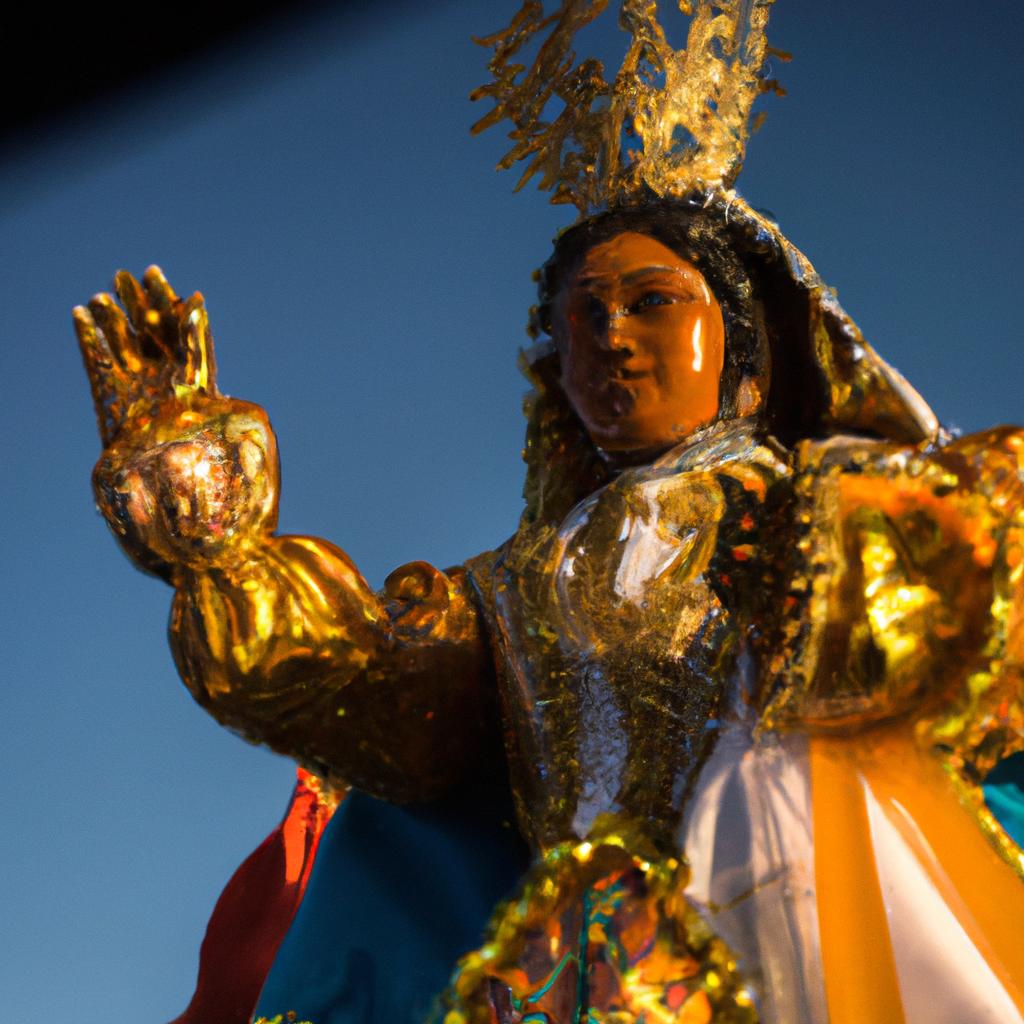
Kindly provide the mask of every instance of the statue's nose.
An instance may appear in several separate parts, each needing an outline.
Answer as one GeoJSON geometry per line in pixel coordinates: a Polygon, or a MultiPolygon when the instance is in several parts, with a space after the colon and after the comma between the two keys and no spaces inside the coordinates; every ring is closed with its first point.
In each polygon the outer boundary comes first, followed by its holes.
{"type": "Polygon", "coordinates": [[[609,351],[623,355],[632,355],[635,345],[628,314],[625,310],[609,311],[603,337],[605,346],[609,351]]]}

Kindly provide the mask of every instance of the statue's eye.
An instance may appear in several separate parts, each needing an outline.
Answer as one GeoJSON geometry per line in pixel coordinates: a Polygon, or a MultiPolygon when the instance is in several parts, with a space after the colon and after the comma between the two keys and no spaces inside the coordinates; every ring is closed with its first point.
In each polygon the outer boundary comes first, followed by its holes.
{"type": "Polygon", "coordinates": [[[630,308],[630,313],[641,312],[654,307],[671,305],[674,301],[673,297],[663,292],[653,290],[644,293],[630,308]]]}
{"type": "Polygon", "coordinates": [[[610,317],[608,309],[604,302],[595,296],[591,296],[587,298],[586,310],[587,318],[593,330],[600,333],[607,329],[610,317]]]}

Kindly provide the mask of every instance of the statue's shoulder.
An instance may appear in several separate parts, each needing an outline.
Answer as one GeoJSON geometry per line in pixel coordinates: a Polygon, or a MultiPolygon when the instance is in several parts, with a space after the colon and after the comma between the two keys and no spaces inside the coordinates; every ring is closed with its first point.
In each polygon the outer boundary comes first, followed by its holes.
{"type": "Polygon", "coordinates": [[[1024,427],[1013,425],[1002,425],[952,439],[943,449],[950,456],[960,458],[980,471],[1011,471],[1020,476],[1024,470],[1024,427]]]}
{"type": "Polygon", "coordinates": [[[953,438],[947,445],[950,449],[968,452],[1017,452],[1024,449],[1024,426],[1010,424],[995,426],[978,432],[953,438]]]}
{"type": "Polygon", "coordinates": [[[889,473],[896,467],[904,467],[912,463],[925,462],[938,450],[935,444],[908,444],[887,439],[856,434],[837,434],[822,438],[803,439],[796,444],[794,462],[797,473],[812,476],[846,474],[862,475],[883,472],[889,473]]]}
{"type": "Polygon", "coordinates": [[[1024,426],[1004,425],[957,437],[942,436],[916,444],[856,435],[837,435],[822,439],[805,439],[796,446],[795,463],[797,472],[810,480],[843,477],[860,477],[865,479],[901,481],[933,486],[940,492],[971,490],[988,494],[996,483],[1024,479],[1024,426]]]}

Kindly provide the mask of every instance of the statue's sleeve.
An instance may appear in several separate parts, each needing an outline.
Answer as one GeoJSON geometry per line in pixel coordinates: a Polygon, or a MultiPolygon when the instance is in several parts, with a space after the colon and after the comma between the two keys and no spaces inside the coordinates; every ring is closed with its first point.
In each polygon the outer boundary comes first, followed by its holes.
{"type": "Polygon", "coordinates": [[[1024,482],[1024,434],[1013,428],[1000,428],[940,445],[907,446],[876,440],[837,437],[823,442],[806,442],[800,452],[781,578],[785,590],[776,606],[784,610],[775,638],[773,687],[768,718],[847,728],[909,715],[935,744],[961,750],[964,771],[979,778],[1001,758],[1024,746],[1021,687],[1024,664],[1024,482]]]}
{"type": "MultiPolygon", "coordinates": [[[[923,717],[919,728],[944,755],[947,763],[966,787],[964,795],[980,804],[980,786],[995,766],[1024,750],[1024,431],[1014,427],[1001,427],[955,440],[948,449],[965,496],[975,495],[965,510],[963,534],[988,585],[987,591],[979,588],[976,597],[981,625],[980,632],[949,693],[940,695],[942,703],[923,717]]],[[[940,559],[936,574],[945,577],[947,569],[940,559]]],[[[946,584],[957,588],[955,577],[946,584]]]]}
{"type": "Polygon", "coordinates": [[[323,775],[393,801],[408,801],[432,797],[468,771],[489,741],[492,662],[482,630],[475,594],[464,570],[439,571],[424,563],[412,563],[393,572],[380,595],[372,590],[340,549],[325,541],[299,536],[268,537],[241,565],[189,574],[180,581],[172,612],[171,643],[179,670],[194,698],[220,722],[253,742],[263,743],[323,775]]]}

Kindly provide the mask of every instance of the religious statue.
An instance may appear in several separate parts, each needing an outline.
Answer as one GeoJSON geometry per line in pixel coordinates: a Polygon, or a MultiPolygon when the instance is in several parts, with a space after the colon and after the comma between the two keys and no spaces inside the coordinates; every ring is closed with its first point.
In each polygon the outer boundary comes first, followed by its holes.
{"type": "Polygon", "coordinates": [[[528,0],[506,30],[491,37],[493,82],[478,91],[496,104],[477,127],[511,119],[514,161],[582,213],[541,270],[528,377],[525,508],[513,538],[453,569],[406,564],[375,594],[340,548],[317,538],[275,535],[279,475],[274,435],[262,408],[220,395],[203,298],[179,299],[159,271],[116,277],[121,306],[104,294],[74,312],[106,445],[93,477],[100,510],[135,563],[175,587],[170,643],[192,696],[222,724],[299,762],[307,814],[327,816],[333,793],[350,787],[394,803],[442,795],[503,749],[519,827],[533,863],[494,913],[480,947],[459,959],[433,1013],[443,1024],[797,1022],[1004,1022],[1024,1020],[1024,858],[1019,830],[991,793],[1024,748],[1024,432],[1009,427],[954,439],[909,385],[875,353],[800,252],[734,191],[755,96],[774,85],[765,79],[767,0],[693,0],[685,50],[670,47],[648,0],[623,0],[619,17],[631,45],[612,82],[599,61],[575,59],[573,36],[604,11],[606,0],[564,0],[553,14],[528,0]],[[541,40],[532,65],[514,63],[525,45],[541,40]]]}

